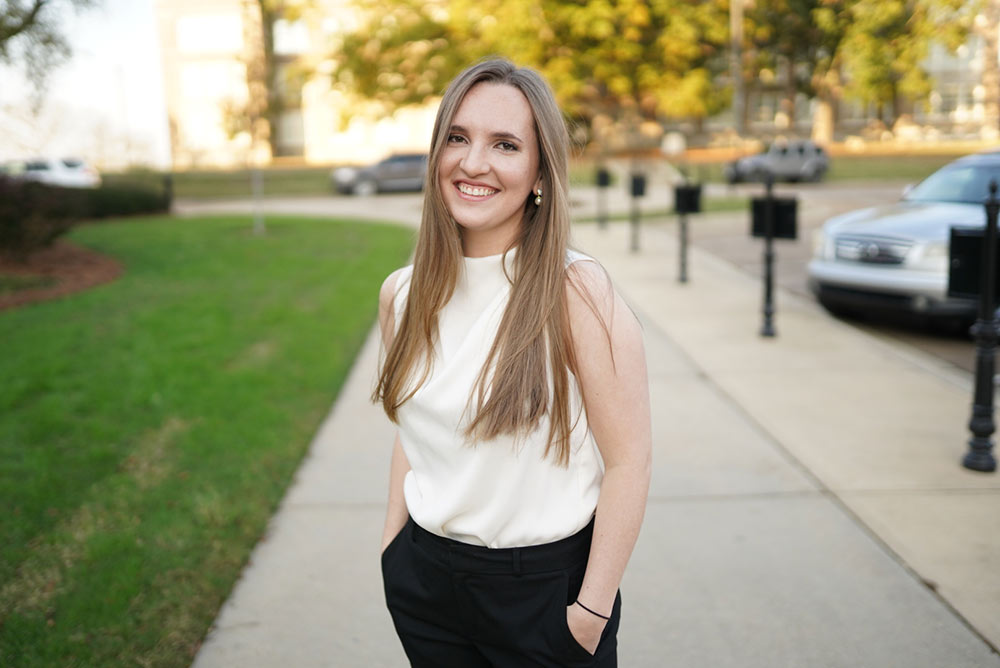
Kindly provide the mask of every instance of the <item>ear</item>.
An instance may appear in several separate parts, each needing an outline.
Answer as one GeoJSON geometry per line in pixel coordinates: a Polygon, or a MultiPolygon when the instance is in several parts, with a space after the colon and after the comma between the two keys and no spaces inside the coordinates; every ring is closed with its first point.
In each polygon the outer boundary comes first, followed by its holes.
{"type": "Polygon", "coordinates": [[[537,192],[540,187],[541,189],[542,183],[542,176],[539,172],[539,174],[533,187],[532,188],[532,192],[537,192]]]}

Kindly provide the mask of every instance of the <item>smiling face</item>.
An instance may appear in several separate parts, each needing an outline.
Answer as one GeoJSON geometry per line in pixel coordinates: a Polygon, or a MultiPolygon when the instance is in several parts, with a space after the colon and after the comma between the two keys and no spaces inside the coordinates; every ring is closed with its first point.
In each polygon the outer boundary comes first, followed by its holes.
{"type": "Polygon", "coordinates": [[[540,184],[538,145],[532,112],[526,97],[514,86],[486,82],[477,84],[468,91],[453,118],[439,161],[437,173],[438,185],[449,213],[461,227],[464,255],[478,257],[502,253],[518,235],[526,202],[540,184]]]}

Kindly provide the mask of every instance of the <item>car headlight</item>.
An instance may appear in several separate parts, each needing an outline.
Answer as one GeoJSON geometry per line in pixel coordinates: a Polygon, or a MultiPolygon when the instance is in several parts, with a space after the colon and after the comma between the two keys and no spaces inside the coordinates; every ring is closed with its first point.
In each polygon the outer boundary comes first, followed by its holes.
{"type": "Polygon", "coordinates": [[[356,169],[349,167],[341,167],[334,170],[333,177],[336,182],[344,184],[352,182],[355,178],[357,171],[356,169]]]}
{"type": "Polygon", "coordinates": [[[812,235],[813,249],[813,256],[818,259],[831,259],[827,257],[830,253],[833,247],[831,238],[821,228],[813,231],[812,235]]]}
{"type": "Polygon", "coordinates": [[[929,260],[947,258],[949,255],[949,246],[948,242],[941,241],[937,242],[930,242],[925,245],[923,253],[923,257],[929,260]]]}
{"type": "Polygon", "coordinates": [[[949,256],[949,243],[945,241],[935,241],[923,244],[919,252],[914,254],[914,267],[926,271],[947,272],[949,256]]]}

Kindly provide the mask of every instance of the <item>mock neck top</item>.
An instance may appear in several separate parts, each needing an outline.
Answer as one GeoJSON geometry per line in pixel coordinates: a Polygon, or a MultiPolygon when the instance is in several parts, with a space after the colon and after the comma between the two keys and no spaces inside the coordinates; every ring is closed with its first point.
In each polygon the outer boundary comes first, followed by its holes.
{"type": "MultiPolygon", "coordinates": [[[[409,514],[418,525],[432,533],[466,543],[494,548],[519,547],[552,542],[570,536],[586,526],[595,511],[603,474],[603,463],[587,421],[577,380],[570,371],[570,455],[568,467],[557,464],[552,455],[542,457],[548,439],[549,421],[543,417],[535,431],[518,439],[506,435],[472,444],[463,432],[468,424],[467,406],[507,305],[514,271],[514,250],[502,255],[463,259],[453,296],[439,314],[438,333],[430,375],[416,393],[399,407],[397,415],[401,444],[411,468],[404,480],[404,495],[409,514]]],[[[394,308],[396,327],[401,322],[412,275],[412,265],[404,269],[397,280],[394,308]]],[[[574,251],[568,251],[566,263],[592,259],[574,251]]]]}

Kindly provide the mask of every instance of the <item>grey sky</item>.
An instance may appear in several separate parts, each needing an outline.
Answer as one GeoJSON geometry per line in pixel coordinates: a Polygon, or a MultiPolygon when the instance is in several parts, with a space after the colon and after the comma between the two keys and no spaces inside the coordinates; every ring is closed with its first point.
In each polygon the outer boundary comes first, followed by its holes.
{"type": "Polygon", "coordinates": [[[15,71],[0,67],[0,123],[4,129],[0,134],[0,161],[37,156],[78,156],[110,166],[122,166],[133,161],[165,167],[169,160],[169,147],[158,39],[153,11],[153,0],[103,0],[103,6],[77,14],[68,11],[63,25],[74,49],[73,59],[53,74],[44,107],[37,116],[32,116],[27,103],[27,84],[15,71]]]}

